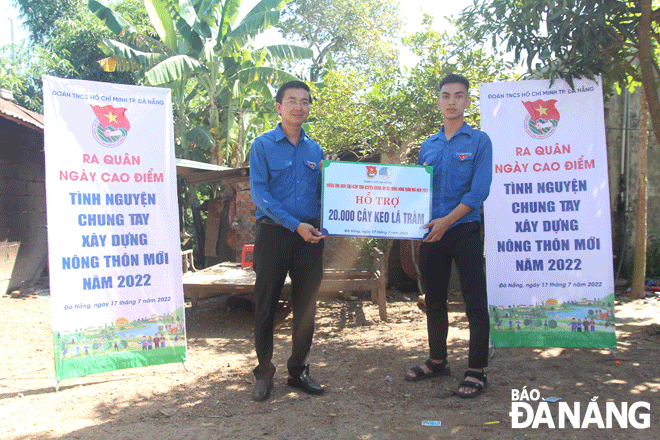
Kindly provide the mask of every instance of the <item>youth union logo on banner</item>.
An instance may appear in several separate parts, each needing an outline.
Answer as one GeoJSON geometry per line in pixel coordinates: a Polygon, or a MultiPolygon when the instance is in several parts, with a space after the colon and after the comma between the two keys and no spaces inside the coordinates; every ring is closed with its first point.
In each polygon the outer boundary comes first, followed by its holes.
{"type": "Polygon", "coordinates": [[[383,179],[387,179],[391,177],[391,170],[387,167],[382,167],[379,172],[379,177],[383,179]]]}
{"type": "Polygon", "coordinates": [[[102,145],[106,147],[113,148],[121,144],[125,139],[130,129],[130,124],[125,115],[127,109],[122,107],[116,108],[109,105],[102,106],[94,105],[90,105],[97,118],[93,123],[92,132],[95,139],[102,145]]]}
{"type": "Polygon", "coordinates": [[[545,139],[554,133],[560,119],[560,115],[555,106],[557,100],[553,100],[544,101],[540,99],[533,102],[527,101],[522,102],[529,114],[525,117],[525,129],[529,135],[537,139],[545,139]]]}
{"type": "Polygon", "coordinates": [[[374,178],[377,174],[378,173],[377,168],[376,166],[366,166],[366,174],[368,178],[374,178]]]}

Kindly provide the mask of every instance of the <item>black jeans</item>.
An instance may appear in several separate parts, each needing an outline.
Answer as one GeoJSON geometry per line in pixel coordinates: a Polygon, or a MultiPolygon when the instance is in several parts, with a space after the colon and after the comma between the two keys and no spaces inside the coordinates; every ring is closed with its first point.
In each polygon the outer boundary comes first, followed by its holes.
{"type": "Polygon", "coordinates": [[[468,317],[470,334],[468,368],[484,368],[488,365],[489,323],[485,273],[483,267],[483,242],[481,238],[479,222],[470,222],[457,225],[449,229],[439,241],[431,243],[422,243],[420,250],[420,265],[427,309],[427,325],[431,360],[444,360],[447,356],[448,314],[447,304],[448,290],[453,258],[459,274],[460,283],[468,317]]]}
{"type": "Polygon", "coordinates": [[[273,352],[273,326],[275,314],[285,280],[288,272],[291,279],[291,302],[293,314],[292,352],[287,364],[289,372],[298,373],[305,367],[313,338],[316,307],[316,298],[323,274],[322,255],[325,242],[313,243],[305,242],[299,234],[278,225],[257,221],[257,229],[253,257],[253,266],[256,273],[255,292],[255,319],[254,324],[255,346],[259,364],[254,375],[272,375],[274,368],[271,363],[273,352]]]}

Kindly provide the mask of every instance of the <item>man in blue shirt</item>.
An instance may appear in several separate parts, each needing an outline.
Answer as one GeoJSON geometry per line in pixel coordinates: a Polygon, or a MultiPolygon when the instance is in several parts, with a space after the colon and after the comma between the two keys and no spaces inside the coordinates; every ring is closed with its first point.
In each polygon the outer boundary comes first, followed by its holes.
{"type": "Polygon", "coordinates": [[[431,229],[420,246],[420,268],[425,295],[430,356],[424,365],[413,367],[406,375],[405,379],[413,381],[449,374],[447,355],[448,316],[447,299],[452,260],[454,260],[458,271],[470,329],[468,368],[456,394],[461,397],[475,397],[481,394],[486,384],[485,368],[488,360],[489,324],[485,274],[483,267],[483,242],[481,236],[480,209],[489,193],[492,177],[492,143],[486,134],[467,125],[464,120],[464,112],[470,106],[469,81],[463,76],[452,74],[441,80],[438,106],[445,121],[441,131],[427,139],[421,146],[418,161],[419,165],[429,165],[433,167],[432,221],[423,227],[431,229]]]}
{"type": "Polygon", "coordinates": [[[323,388],[310,377],[307,359],[313,338],[316,297],[323,273],[322,260],[324,237],[319,230],[321,185],[321,164],[323,152],[320,146],[306,135],[302,127],[310,112],[310,88],[299,80],[285,83],[278,91],[275,105],[282,122],[274,129],[259,136],[252,145],[250,155],[250,173],[251,197],[256,206],[257,227],[253,258],[253,266],[256,273],[255,290],[255,346],[259,364],[254,371],[257,382],[252,394],[254,400],[261,401],[269,399],[275,367],[271,362],[273,354],[273,325],[277,306],[287,274],[291,277],[291,302],[293,313],[292,353],[287,363],[289,375],[288,384],[311,394],[323,394],[323,388]]]}

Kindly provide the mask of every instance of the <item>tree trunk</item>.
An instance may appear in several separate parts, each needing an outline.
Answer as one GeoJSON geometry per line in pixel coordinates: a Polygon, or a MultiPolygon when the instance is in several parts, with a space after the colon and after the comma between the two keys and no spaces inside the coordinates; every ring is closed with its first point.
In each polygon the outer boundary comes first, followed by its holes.
{"type": "Polygon", "coordinates": [[[652,123],[656,140],[660,141],[660,101],[655,84],[651,43],[652,0],[640,0],[641,11],[640,24],[638,31],[640,68],[642,79],[642,90],[640,114],[639,174],[637,204],[636,240],[632,286],[630,297],[635,298],[645,298],[645,284],[647,237],[647,163],[648,135],[648,125],[649,109],[651,109],[652,123]]]}
{"type": "Polygon", "coordinates": [[[652,27],[652,0],[641,0],[640,4],[641,8],[641,12],[640,23],[638,31],[639,51],[640,68],[642,80],[642,85],[645,92],[653,130],[656,141],[660,144],[660,96],[656,84],[656,78],[654,74],[653,59],[653,49],[651,43],[652,27]]]}
{"type": "Polygon", "coordinates": [[[630,294],[630,298],[645,298],[646,251],[647,247],[647,160],[648,138],[648,106],[643,88],[640,101],[640,131],[639,154],[639,171],[637,201],[636,224],[636,240],[634,258],[634,265],[632,287],[630,294]]]}
{"type": "Polygon", "coordinates": [[[243,110],[238,110],[237,115],[238,133],[236,143],[234,162],[231,166],[236,167],[241,167],[243,164],[243,156],[242,152],[245,151],[244,145],[245,139],[244,140],[245,134],[244,123],[245,123],[243,110]]]}
{"type": "Polygon", "coordinates": [[[219,136],[220,116],[218,108],[215,101],[215,96],[212,92],[214,91],[209,89],[210,104],[208,120],[209,120],[210,131],[213,137],[213,146],[211,150],[211,164],[218,165],[223,165],[223,160],[221,156],[221,152],[219,140],[219,136]]]}
{"type": "Polygon", "coordinates": [[[186,159],[190,159],[189,143],[187,138],[187,134],[189,129],[187,115],[186,116],[187,108],[183,98],[185,82],[181,81],[178,86],[172,87],[172,100],[174,108],[174,119],[173,123],[175,131],[175,140],[178,137],[181,146],[183,150],[182,154],[182,158],[186,159]]]}

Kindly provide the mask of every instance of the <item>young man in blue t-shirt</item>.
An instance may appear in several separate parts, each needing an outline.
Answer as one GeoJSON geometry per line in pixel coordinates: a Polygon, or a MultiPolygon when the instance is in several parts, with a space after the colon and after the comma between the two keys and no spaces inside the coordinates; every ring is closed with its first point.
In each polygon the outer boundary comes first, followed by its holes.
{"type": "Polygon", "coordinates": [[[441,131],[427,139],[420,148],[418,164],[433,167],[432,221],[423,227],[430,229],[420,246],[420,268],[427,310],[427,321],[430,358],[421,366],[413,367],[406,375],[405,379],[413,381],[449,374],[447,355],[448,316],[447,299],[452,260],[456,263],[469,324],[470,334],[468,368],[457,392],[458,397],[475,397],[481,394],[487,382],[484,370],[488,363],[489,320],[483,257],[480,210],[489,193],[492,177],[492,143],[484,132],[472,128],[464,122],[464,112],[470,106],[469,81],[463,76],[452,74],[441,80],[438,106],[445,121],[441,131]]]}

